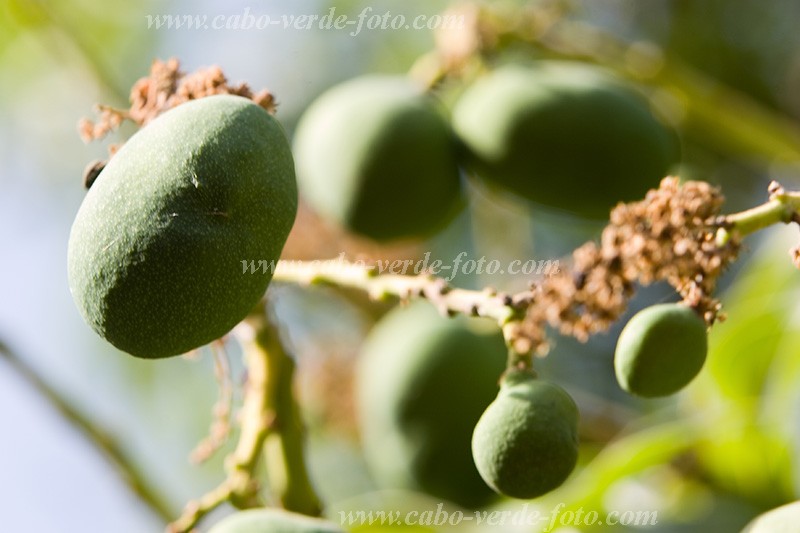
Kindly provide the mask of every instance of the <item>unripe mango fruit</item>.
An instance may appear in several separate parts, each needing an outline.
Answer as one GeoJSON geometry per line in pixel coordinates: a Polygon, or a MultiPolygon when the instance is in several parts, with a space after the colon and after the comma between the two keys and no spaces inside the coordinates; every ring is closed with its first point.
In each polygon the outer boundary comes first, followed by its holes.
{"type": "Polygon", "coordinates": [[[263,508],[241,511],[230,515],[212,527],[208,533],[344,533],[343,529],[332,522],[274,508],[263,508]]]}
{"type": "Polygon", "coordinates": [[[81,205],[71,230],[68,248],[68,273],[70,290],[82,316],[97,333],[118,348],[137,357],[160,358],[183,353],[221,337],[246,316],[265,292],[272,275],[269,271],[244,272],[243,261],[277,261],[297,212],[297,194],[291,150],[279,123],[261,107],[242,97],[219,95],[185,103],[163,114],[131,137],[99,175],[81,205]]]}
{"type": "Polygon", "coordinates": [[[556,384],[537,379],[533,373],[516,371],[505,376],[497,397],[485,411],[475,427],[472,442],[472,451],[475,463],[483,479],[498,493],[514,498],[523,499],[535,498],[553,490],[563,483],[575,467],[578,455],[578,438],[577,433],[578,413],[577,406],[569,394],[556,384]]]}
{"type": "Polygon", "coordinates": [[[754,519],[743,529],[741,533],[797,533],[800,529],[800,501],[796,501],[763,513],[754,519]]]}
{"type": "Polygon", "coordinates": [[[478,175],[537,203],[573,212],[592,218],[604,218],[617,202],[639,199],[651,188],[655,187],[679,158],[679,144],[675,133],[653,116],[646,101],[621,82],[598,68],[578,63],[554,61],[540,61],[533,65],[508,65],[500,67],[475,83],[464,92],[453,110],[453,128],[467,148],[469,162],[478,175]]]}
{"type": "Polygon", "coordinates": [[[346,82],[331,89],[318,98],[301,117],[294,140],[298,179],[301,194],[317,212],[351,231],[380,241],[429,235],[442,227],[455,213],[462,203],[455,141],[448,123],[428,96],[406,79],[393,76],[364,76],[346,82]]]}
{"type": "Polygon", "coordinates": [[[706,324],[692,309],[680,304],[669,303],[651,306],[635,314],[623,329],[617,342],[614,362],[617,379],[621,387],[629,393],[644,397],[656,397],[670,395],[685,387],[701,370],[707,354],[707,341],[706,324]]]}
{"type": "Polygon", "coordinates": [[[472,429],[483,411],[496,395],[497,381],[505,366],[507,350],[497,327],[484,319],[444,318],[427,302],[418,302],[408,307],[394,310],[380,321],[371,331],[362,348],[357,375],[357,404],[364,455],[371,472],[381,487],[421,491],[469,508],[479,507],[494,495],[481,479],[473,463],[470,448],[472,429]]]}

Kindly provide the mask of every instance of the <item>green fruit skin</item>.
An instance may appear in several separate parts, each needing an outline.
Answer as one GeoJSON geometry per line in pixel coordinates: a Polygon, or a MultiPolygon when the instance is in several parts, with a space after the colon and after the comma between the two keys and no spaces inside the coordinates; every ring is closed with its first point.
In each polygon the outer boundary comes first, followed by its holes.
{"type": "Polygon", "coordinates": [[[373,328],[362,349],[357,376],[357,406],[365,458],[374,477],[381,487],[421,491],[469,508],[485,505],[494,495],[482,480],[472,461],[470,446],[472,430],[483,411],[496,396],[498,379],[504,369],[507,352],[502,336],[494,325],[481,319],[443,318],[428,302],[419,302],[407,308],[394,310],[373,328]]]}
{"type": "Polygon", "coordinates": [[[696,313],[686,306],[671,303],[651,306],[635,314],[623,329],[617,342],[614,362],[617,379],[621,387],[629,393],[644,397],[658,397],[673,394],[687,385],[701,370],[707,354],[707,341],[706,324],[696,313]]]}
{"type": "Polygon", "coordinates": [[[676,134],[656,119],[643,99],[629,88],[597,68],[569,62],[542,61],[532,66],[508,65],[499,68],[467,89],[453,109],[453,128],[468,150],[467,159],[480,176],[539,204],[574,212],[590,218],[604,218],[617,202],[639,199],[659,182],[679,160],[680,150],[676,134]]]}
{"type": "Polygon", "coordinates": [[[485,411],[475,427],[472,442],[472,453],[478,470],[485,481],[498,493],[517,499],[535,498],[553,490],[562,484],[574,469],[578,455],[578,438],[577,434],[578,412],[576,404],[566,391],[557,385],[537,379],[531,374],[520,373],[504,380],[496,399],[485,411]]]}
{"type": "Polygon", "coordinates": [[[332,522],[278,509],[253,509],[235,513],[225,518],[210,529],[208,533],[344,533],[343,529],[332,522]]]}
{"type": "Polygon", "coordinates": [[[68,248],[68,274],[70,290],[83,318],[97,333],[118,348],[137,357],[160,358],[184,353],[221,337],[246,316],[267,289],[271,272],[243,273],[242,261],[277,261],[297,211],[297,191],[290,148],[280,124],[263,109],[241,96],[220,95],[189,102],[163,114],[130,138],[99,175],[79,209],[71,231],[68,248]]]}
{"type": "Polygon", "coordinates": [[[448,123],[428,97],[406,79],[389,76],[364,76],[348,81],[327,91],[310,106],[299,122],[294,140],[298,178],[301,194],[316,211],[353,232],[380,241],[429,235],[444,226],[463,204],[455,141],[448,123]]]}

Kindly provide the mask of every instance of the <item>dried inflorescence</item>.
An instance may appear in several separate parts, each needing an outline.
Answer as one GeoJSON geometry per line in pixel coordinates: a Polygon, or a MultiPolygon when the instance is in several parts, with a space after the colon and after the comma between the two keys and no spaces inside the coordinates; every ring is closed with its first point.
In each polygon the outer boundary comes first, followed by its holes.
{"type": "Polygon", "coordinates": [[[130,94],[130,109],[122,110],[102,105],[97,105],[100,115],[96,122],[86,119],[81,120],[78,127],[82,139],[87,142],[103,137],[120,126],[124,120],[129,120],[141,127],[145,125],[163,112],[188,101],[218,94],[231,94],[249,98],[272,114],[275,110],[276,103],[272,94],[267,89],[254,94],[245,82],[231,86],[219,66],[200,69],[190,74],[182,73],[178,59],[172,58],[167,61],[156,60],[152,63],[150,74],[135,83],[130,94]]]}
{"type": "Polygon", "coordinates": [[[443,67],[450,72],[457,72],[472,60],[480,50],[488,47],[488,43],[494,44],[494,37],[482,23],[485,17],[482,13],[482,7],[473,3],[463,3],[448,8],[441,16],[446,20],[452,18],[459,21],[458,25],[439,28],[434,34],[438,55],[443,67]]]}
{"type": "Polygon", "coordinates": [[[516,6],[510,9],[499,4],[492,5],[476,2],[463,2],[454,4],[441,14],[444,23],[434,34],[437,55],[441,67],[450,77],[457,78],[476,66],[476,58],[483,56],[490,59],[499,50],[516,41],[527,41],[539,39],[572,10],[570,3],[559,0],[540,0],[524,7],[516,6]]]}
{"type": "Polygon", "coordinates": [[[603,232],[600,244],[588,243],[573,252],[573,267],[544,280],[534,288],[534,298],[518,334],[527,338],[542,351],[546,351],[544,328],[547,323],[561,332],[585,341],[594,333],[605,330],[623,314],[637,282],[644,285],[663,279],[675,287],[686,303],[697,311],[710,326],[717,320],[720,306],[713,293],[718,278],[739,252],[739,242],[732,238],[723,248],[717,245],[715,238],[723,197],[718,189],[704,182],[688,182],[682,185],[677,178],[669,177],[662,181],[659,188],[650,191],[642,201],[619,205],[612,211],[610,223],[603,232]]]}
{"type": "Polygon", "coordinates": [[[796,268],[800,269],[800,246],[791,249],[790,252],[790,256],[796,268]]]}
{"type": "Polygon", "coordinates": [[[211,344],[212,353],[214,358],[215,368],[214,372],[218,387],[218,398],[212,409],[213,418],[208,435],[204,437],[190,454],[190,460],[196,464],[207,461],[212,455],[224,445],[230,435],[232,427],[232,408],[234,389],[229,361],[223,340],[218,340],[211,344]]]}

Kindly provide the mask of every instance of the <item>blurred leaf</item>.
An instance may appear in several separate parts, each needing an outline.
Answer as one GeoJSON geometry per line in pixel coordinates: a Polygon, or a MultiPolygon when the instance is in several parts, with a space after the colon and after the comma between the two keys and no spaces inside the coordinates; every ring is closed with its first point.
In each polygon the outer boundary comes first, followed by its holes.
{"type": "Polygon", "coordinates": [[[0,4],[0,62],[2,64],[3,56],[9,43],[11,43],[16,37],[19,31],[19,25],[13,17],[10,8],[7,4],[0,4]]]}
{"type": "Polygon", "coordinates": [[[41,0],[5,0],[3,8],[3,15],[20,27],[25,28],[36,28],[47,24],[49,20],[46,10],[41,0]]]}
{"type": "Polygon", "coordinates": [[[772,106],[776,104],[773,81],[767,77],[768,67],[775,64],[777,60],[786,61],[791,47],[784,46],[787,39],[796,42],[796,36],[787,32],[780,33],[774,30],[783,26],[781,17],[796,15],[796,7],[786,2],[774,1],[769,2],[771,9],[765,9],[764,4],[746,3],[733,3],[726,0],[706,0],[702,2],[693,2],[684,0],[671,2],[672,16],[667,52],[675,53],[710,75],[747,93],[772,106]]]}
{"type": "Polygon", "coordinates": [[[708,368],[689,390],[684,411],[694,413],[699,409],[715,418],[703,428],[704,435],[697,449],[701,467],[711,478],[712,484],[761,506],[774,506],[793,498],[792,462],[793,458],[787,422],[796,419],[798,394],[795,389],[800,368],[797,357],[798,343],[797,305],[800,276],[787,257],[787,251],[792,245],[784,232],[773,232],[756,251],[729,291],[722,298],[729,319],[714,327],[710,336],[708,368]]]}
{"type": "Polygon", "coordinates": [[[786,439],[767,428],[750,424],[738,418],[733,418],[725,422],[717,421],[707,433],[707,437],[699,445],[697,449],[700,460],[705,468],[713,477],[716,485],[766,508],[773,507],[793,498],[792,473],[788,466],[791,462],[791,451],[786,439]]]}
{"type": "MultiPolygon", "coordinates": [[[[0,30],[6,25],[37,40],[42,50],[46,50],[60,63],[68,65],[86,64],[101,84],[121,101],[127,100],[130,84],[145,72],[155,39],[143,39],[147,29],[144,15],[151,2],[129,3],[116,0],[102,2],[98,0],[63,0],[59,2],[46,2],[42,0],[6,0],[0,8],[0,30]],[[142,69],[132,68],[132,63],[141,63],[142,69]]],[[[12,32],[0,31],[0,51],[9,42],[12,32]]]]}
{"type": "Polygon", "coordinates": [[[782,338],[784,322],[783,314],[784,306],[779,302],[755,299],[748,301],[740,301],[737,305],[727,308],[730,317],[729,321],[716,327],[711,337],[711,347],[708,360],[708,371],[719,391],[728,400],[745,405],[756,401],[761,389],[774,353],[782,338]]]}
{"type": "Polygon", "coordinates": [[[769,368],[777,350],[783,341],[790,312],[796,301],[794,294],[800,286],[800,276],[787,257],[789,247],[783,234],[778,233],[759,247],[728,292],[721,297],[728,318],[725,322],[715,325],[710,334],[707,371],[701,374],[697,386],[693,388],[695,404],[704,408],[717,403],[726,405],[726,409],[731,408],[730,401],[745,409],[750,409],[762,393],[769,368]]]}
{"type": "Polygon", "coordinates": [[[632,433],[613,442],[604,449],[581,471],[560,488],[543,499],[546,508],[548,503],[553,507],[562,502],[566,503],[565,511],[576,510],[582,506],[586,511],[591,509],[602,511],[602,501],[606,491],[613,483],[653,466],[670,462],[673,458],[691,448],[697,441],[699,434],[696,422],[686,417],[684,419],[667,422],[632,433]]]}
{"type": "MultiPolygon", "coordinates": [[[[765,383],[763,398],[761,404],[761,411],[765,420],[778,425],[789,425],[791,430],[796,429],[798,418],[798,402],[800,402],[800,347],[800,306],[796,306],[787,317],[782,337],[776,347],[772,365],[768,370],[765,383]]],[[[799,300],[797,291],[792,291],[791,298],[795,302],[799,300]]],[[[800,272],[795,275],[800,279],[800,272]]]]}
{"type": "MultiPolygon", "coordinates": [[[[783,338],[778,348],[768,375],[760,411],[761,418],[783,436],[792,445],[791,458],[797,457],[800,452],[800,388],[798,384],[800,380],[800,307],[796,307],[790,318],[783,338]]],[[[792,478],[794,487],[793,493],[795,497],[800,493],[800,461],[790,461],[792,478]]]]}

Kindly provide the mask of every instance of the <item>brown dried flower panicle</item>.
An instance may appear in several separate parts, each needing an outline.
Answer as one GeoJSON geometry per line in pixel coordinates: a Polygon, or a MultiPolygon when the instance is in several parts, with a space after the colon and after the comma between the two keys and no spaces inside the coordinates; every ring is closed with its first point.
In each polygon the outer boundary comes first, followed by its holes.
{"type": "Polygon", "coordinates": [[[733,238],[722,248],[715,241],[717,223],[724,198],[718,189],[704,182],[691,181],[681,185],[677,178],[667,177],[641,201],[618,205],[611,213],[610,223],[603,231],[600,244],[588,242],[573,253],[572,267],[544,280],[533,288],[533,300],[519,333],[529,339],[543,352],[547,350],[544,329],[547,324],[584,342],[590,335],[605,330],[622,315],[637,283],[644,285],[663,280],[675,287],[685,303],[695,309],[710,327],[718,318],[720,304],[713,296],[716,281],[727,266],[735,259],[739,249],[739,242],[733,238]]]}
{"type": "MultiPolygon", "coordinates": [[[[229,84],[220,67],[216,66],[201,69],[189,74],[182,72],[178,59],[172,58],[166,61],[155,60],[151,67],[150,74],[135,83],[130,94],[130,108],[126,110],[117,109],[103,105],[97,105],[100,115],[96,122],[85,118],[80,121],[78,127],[82,139],[86,142],[102,138],[110,132],[116,130],[125,120],[129,120],[138,126],[142,127],[159,115],[168,110],[188,101],[218,94],[231,94],[241,96],[252,100],[273,115],[277,106],[274,97],[267,89],[254,94],[246,83],[234,85],[229,84]]],[[[112,156],[115,149],[111,149],[112,156]]]]}

